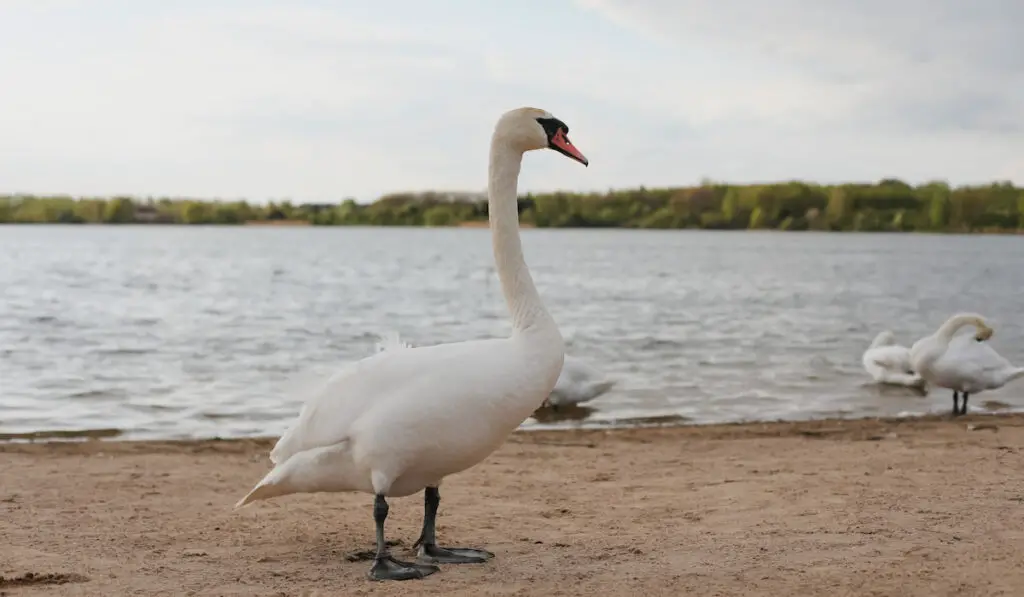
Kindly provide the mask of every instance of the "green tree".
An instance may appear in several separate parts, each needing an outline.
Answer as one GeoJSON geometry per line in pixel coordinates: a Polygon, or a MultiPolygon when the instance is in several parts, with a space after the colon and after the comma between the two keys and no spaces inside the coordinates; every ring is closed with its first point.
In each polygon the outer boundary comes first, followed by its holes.
{"type": "Polygon", "coordinates": [[[443,206],[435,206],[426,210],[423,215],[425,225],[430,226],[448,226],[453,223],[452,212],[443,206]]]}
{"type": "MultiPolygon", "coordinates": [[[[846,230],[1014,231],[1024,227],[1024,190],[1006,181],[952,188],[940,180],[915,187],[894,178],[875,183],[854,183],[826,186],[798,181],[787,181],[774,184],[731,185],[710,181],[695,187],[612,189],[599,193],[530,193],[519,198],[520,221],[542,227],[720,228],[846,230]]],[[[394,192],[367,204],[349,198],[337,203],[321,204],[295,203],[289,200],[253,203],[242,200],[214,201],[185,198],[88,197],[15,195],[0,196],[0,223],[72,223],[95,222],[128,223],[144,219],[183,224],[241,224],[254,220],[298,220],[320,225],[367,225],[434,226],[486,221],[489,212],[486,200],[481,193],[426,192],[394,192]]]]}
{"type": "Polygon", "coordinates": [[[116,197],[106,203],[104,214],[104,222],[109,223],[129,223],[133,221],[135,209],[132,200],[126,197],[116,197]]]}
{"type": "Polygon", "coordinates": [[[830,227],[837,229],[841,229],[848,222],[851,210],[851,206],[848,200],[847,194],[843,187],[835,187],[829,190],[829,195],[826,210],[826,219],[830,227]]]}
{"type": "Polygon", "coordinates": [[[188,201],[183,206],[181,213],[182,221],[187,224],[200,224],[207,223],[206,207],[202,203],[194,201],[188,201]]]}
{"type": "Polygon", "coordinates": [[[758,229],[765,228],[767,222],[764,213],[759,206],[752,211],[748,227],[751,229],[758,229]]]}

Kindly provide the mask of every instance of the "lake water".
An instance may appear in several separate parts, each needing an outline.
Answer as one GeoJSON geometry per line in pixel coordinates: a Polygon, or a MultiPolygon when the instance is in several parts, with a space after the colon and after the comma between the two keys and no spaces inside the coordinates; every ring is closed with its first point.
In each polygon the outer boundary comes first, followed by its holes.
{"type": "MultiPolygon", "coordinates": [[[[117,428],[125,438],[221,437],[280,434],[301,408],[293,389],[301,380],[372,353],[376,333],[394,330],[416,345],[506,335],[510,327],[493,266],[487,229],[202,227],[0,226],[0,433],[117,428]]],[[[585,418],[526,420],[524,427],[632,424],[638,419],[677,416],[696,423],[949,412],[951,393],[934,388],[927,398],[905,389],[876,387],[861,367],[861,354],[877,332],[888,327],[905,346],[932,331],[956,310],[978,311],[990,318],[996,330],[992,345],[1012,361],[1024,363],[1024,237],[976,236],[597,230],[526,230],[523,235],[526,255],[541,293],[567,340],[567,351],[620,381],[614,389],[592,402],[585,418]]],[[[1024,382],[972,397],[972,410],[1024,409],[1024,382]]]]}

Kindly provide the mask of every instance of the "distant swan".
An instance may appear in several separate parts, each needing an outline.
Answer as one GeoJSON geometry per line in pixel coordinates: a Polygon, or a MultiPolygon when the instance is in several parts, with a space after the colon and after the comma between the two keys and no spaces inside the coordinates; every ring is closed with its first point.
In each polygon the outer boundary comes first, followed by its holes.
{"type": "Polygon", "coordinates": [[[868,348],[863,354],[862,359],[863,366],[876,382],[880,383],[907,386],[921,389],[926,385],[926,381],[914,371],[910,364],[910,349],[904,346],[896,344],[892,332],[887,329],[878,334],[868,348]]]}
{"type": "Polygon", "coordinates": [[[961,313],[950,318],[933,334],[920,339],[910,349],[912,367],[935,386],[953,389],[953,416],[967,413],[967,402],[970,394],[998,388],[1013,380],[1024,376],[1024,368],[1014,366],[999,354],[985,341],[992,337],[993,331],[982,316],[971,313],[961,313]],[[977,328],[976,334],[953,337],[957,330],[970,324],[977,328]],[[958,405],[958,396],[961,392],[963,397],[962,405],[958,405]]]}
{"type": "Polygon", "coordinates": [[[616,384],[615,380],[607,378],[594,368],[577,358],[566,355],[561,373],[554,388],[543,404],[557,411],[560,407],[583,403],[603,394],[616,384]]]}
{"type": "Polygon", "coordinates": [[[512,321],[512,337],[408,348],[394,337],[385,343],[384,350],[347,366],[322,383],[308,398],[292,427],[279,440],[269,456],[275,466],[235,507],[259,500],[300,492],[372,492],[377,549],[369,577],[378,581],[420,578],[438,571],[437,563],[481,563],[494,556],[485,550],[439,547],[436,542],[435,521],[440,499],[438,486],[445,477],[474,466],[495,450],[543,402],[555,385],[563,364],[564,344],[556,324],[543,305],[523,257],[518,223],[517,184],[524,152],[549,147],[587,166],[588,161],[567,138],[568,126],[548,113],[534,108],[518,108],[502,115],[495,126],[490,147],[488,193],[490,226],[496,267],[512,321]],[[425,511],[416,564],[393,559],[385,541],[384,525],[389,509],[386,498],[412,495],[424,489],[425,511]]]}

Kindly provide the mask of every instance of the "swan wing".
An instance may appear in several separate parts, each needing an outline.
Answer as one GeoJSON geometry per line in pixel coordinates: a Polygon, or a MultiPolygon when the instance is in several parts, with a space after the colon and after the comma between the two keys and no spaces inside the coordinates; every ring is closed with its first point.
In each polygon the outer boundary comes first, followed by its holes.
{"type": "Polygon", "coordinates": [[[897,345],[888,345],[867,350],[863,356],[864,367],[876,382],[914,387],[923,387],[925,380],[912,368],[910,358],[910,349],[897,345]]]}
{"type": "Polygon", "coordinates": [[[362,369],[373,365],[374,359],[382,353],[392,354],[396,351],[412,348],[411,344],[403,341],[397,332],[391,331],[379,335],[375,345],[376,354],[347,365],[326,379],[308,381],[299,391],[299,395],[306,395],[301,411],[295,423],[282,436],[275,445],[270,457],[275,464],[283,462],[296,452],[301,450],[291,448],[297,444],[306,444],[297,437],[309,437],[309,420],[321,414],[326,403],[332,403],[333,410],[340,410],[346,406],[358,411],[360,400],[351,398],[345,398],[345,388],[352,384],[350,379],[362,369]]]}
{"type": "Polygon", "coordinates": [[[866,367],[873,365],[879,368],[895,372],[913,372],[910,363],[910,350],[905,347],[897,345],[890,345],[873,348],[866,351],[863,358],[866,367]]]}
{"type": "Polygon", "coordinates": [[[935,362],[934,369],[946,378],[950,378],[959,382],[984,387],[994,384],[999,385],[1006,372],[1014,369],[1013,365],[992,348],[988,342],[978,342],[972,334],[955,336],[950,342],[948,350],[935,362]]]}
{"type": "Polygon", "coordinates": [[[339,444],[349,439],[361,419],[378,421],[375,432],[413,432],[401,427],[401,422],[418,421],[426,423],[473,411],[473,403],[486,403],[491,392],[499,398],[531,383],[508,377],[509,367],[515,367],[507,347],[508,339],[489,339],[383,351],[351,364],[326,380],[311,392],[294,424],[279,440],[271,453],[271,461],[280,464],[299,452],[339,444]],[[399,429],[384,429],[393,425],[399,429]]]}
{"type": "Polygon", "coordinates": [[[288,460],[294,454],[318,445],[327,445],[333,443],[339,443],[347,437],[346,428],[347,416],[361,409],[364,401],[361,395],[347,392],[348,387],[359,385],[352,383],[361,369],[371,367],[374,361],[389,357],[395,353],[382,352],[348,365],[324,380],[305,390],[306,397],[301,410],[296,420],[277,441],[270,455],[271,462],[280,464],[288,460]],[[330,433],[317,420],[325,415],[332,418],[337,425],[337,433],[333,433],[334,441],[326,441],[319,437],[330,433]]]}

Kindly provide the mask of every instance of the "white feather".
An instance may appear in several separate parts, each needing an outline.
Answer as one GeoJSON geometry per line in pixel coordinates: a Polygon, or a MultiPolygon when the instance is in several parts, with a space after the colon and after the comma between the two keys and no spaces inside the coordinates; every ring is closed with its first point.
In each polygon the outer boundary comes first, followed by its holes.
{"type": "Polygon", "coordinates": [[[912,369],[910,362],[910,349],[904,346],[896,344],[891,332],[886,330],[879,333],[862,356],[862,363],[865,369],[877,383],[923,388],[928,383],[912,369]]]}
{"type": "Polygon", "coordinates": [[[1001,387],[1013,380],[1024,376],[1024,368],[1014,366],[994,349],[988,341],[979,341],[971,334],[960,334],[951,340],[947,349],[934,363],[927,368],[927,373],[936,386],[972,394],[1001,387]]]}

